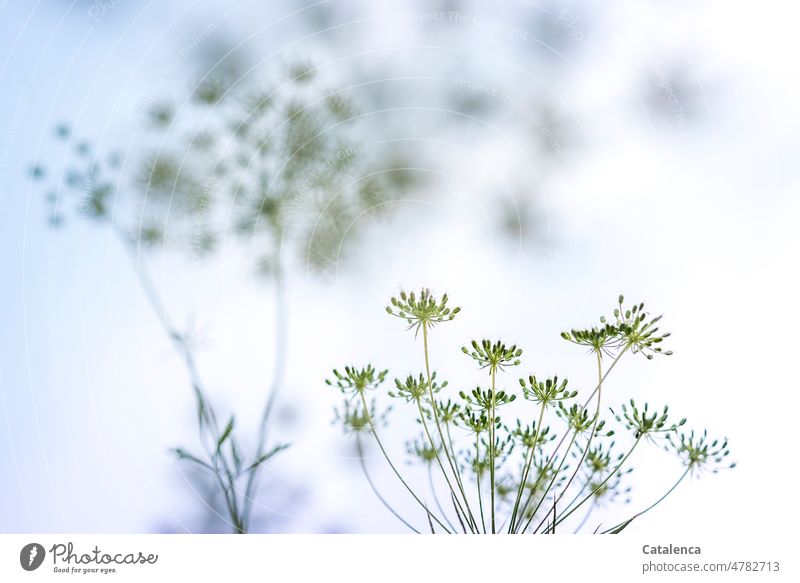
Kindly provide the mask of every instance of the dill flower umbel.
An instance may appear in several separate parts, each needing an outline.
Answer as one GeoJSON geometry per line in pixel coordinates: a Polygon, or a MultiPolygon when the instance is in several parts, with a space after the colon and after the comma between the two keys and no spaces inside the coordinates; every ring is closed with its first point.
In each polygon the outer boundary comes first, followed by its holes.
{"type": "Polygon", "coordinates": [[[729,466],[727,440],[709,440],[705,433],[678,433],[687,420],[671,421],[668,405],[659,410],[629,398],[608,421],[600,417],[609,375],[625,354],[643,354],[648,360],[659,354],[671,354],[660,346],[669,335],[658,330],[659,317],[649,317],[642,302],[627,308],[621,295],[611,318],[601,318],[600,325],[563,332],[560,336],[573,344],[589,348],[597,369],[592,388],[582,394],[562,376],[544,377],[530,372],[518,380],[518,389],[500,388],[509,367],[523,366],[523,348],[500,340],[473,340],[460,350],[472,359],[480,372],[481,383],[471,389],[455,388],[439,380],[431,366],[429,347],[433,325],[452,320],[461,309],[447,307],[447,294],[439,298],[425,287],[419,292],[392,297],[386,312],[407,322],[416,335],[421,331],[423,372],[396,378],[393,387],[384,392],[379,389],[387,373],[368,365],[363,368],[347,367],[326,382],[344,393],[346,406],[340,419],[348,433],[372,435],[391,470],[417,505],[418,517],[402,517],[373,483],[362,460],[362,468],[377,496],[390,512],[413,531],[484,533],[555,533],[567,528],[576,532],[586,526],[592,532],[600,532],[599,518],[591,525],[592,512],[631,501],[632,453],[657,439],[678,456],[684,472],[659,500],[603,533],[618,533],[667,498],[689,472],[729,466]],[[429,491],[425,493],[393,461],[392,449],[380,438],[388,416],[376,417],[374,401],[390,397],[408,406],[422,432],[406,443],[405,454],[426,470],[429,491]],[[351,410],[346,403],[359,396],[361,405],[351,410]],[[375,397],[368,407],[366,391],[375,397]]]}

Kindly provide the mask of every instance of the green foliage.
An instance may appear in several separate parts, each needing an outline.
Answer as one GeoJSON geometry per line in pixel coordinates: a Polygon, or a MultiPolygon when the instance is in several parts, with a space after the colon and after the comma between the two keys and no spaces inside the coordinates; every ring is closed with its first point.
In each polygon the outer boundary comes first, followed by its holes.
{"type": "MultiPolygon", "coordinates": [[[[677,433],[687,421],[670,422],[668,406],[655,411],[630,399],[612,416],[623,429],[627,444],[618,452],[614,433],[600,417],[601,401],[608,392],[608,375],[626,353],[645,355],[649,360],[657,354],[672,354],[659,346],[670,334],[658,332],[658,318],[648,316],[642,303],[626,309],[621,295],[611,318],[601,318],[600,325],[561,333],[564,340],[589,348],[596,358],[598,384],[584,395],[570,387],[566,378],[529,375],[518,380],[524,400],[516,401],[517,393],[497,388],[497,376],[509,367],[522,365],[522,348],[496,340],[473,341],[461,351],[471,357],[481,370],[489,370],[489,385],[456,391],[458,399],[437,400],[434,395],[445,394],[448,384],[435,382],[437,373],[430,370],[429,333],[434,325],[453,320],[460,308],[447,308],[448,296],[436,297],[428,288],[391,298],[387,313],[406,321],[417,336],[422,331],[425,372],[397,379],[385,395],[415,406],[413,410],[425,432],[407,443],[406,450],[412,461],[417,461],[444,480],[452,505],[442,505],[432,484],[430,493],[423,495],[398,472],[377,431],[390,421],[386,414],[376,418],[372,413],[388,371],[378,372],[372,364],[363,368],[347,367],[344,374],[334,371],[334,381],[325,381],[345,394],[345,408],[354,395],[370,391],[375,397],[370,410],[360,407],[359,432],[373,436],[388,464],[423,511],[422,517],[434,531],[463,532],[499,532],[498,523],[509,533],[551,533],[568,526],[578,531],[585,525],[594,509],[630,502],[631,457],[640,443],[665,436],[666,449],[678,455],[686,470],[661,499],[624,522],[603,532],[620,533],[630,522],[658,505],[692,469],[731,467],[727,440],[708,441],[705,433],[677,433]],[[573,525],[574,513],[582,507],[584,518],[573,525]],[[423,499],[434,499],[436,512],[426,505],[423,499]],[[517,412],[523,414],[507,424],[505,419],[517,412]],[[612,357],[612,363],[604,368],[604,357],[612,357]],[[503,521],[496,520],[501,513],[509,514],[503,521]]],[[[409,521],[400,517],[370,481],[381,501],[405,524],[416,531],[409,521]]],[[[340,415],[346,431],[354,422],[340,415]]]]}
{"type": "Polygon", "coordinates": [[[246,485],[251,476],[257,473],[262,465],[274,456],[288,447],[288,444],[280,444],[246,462],[242,458],[241,449],[235,428],[235,420],[232,416],[223,429],[218,426],[213,408],[201,400],[202,404],[199,408],[199,428],[203,454],[191,453],[183,448],[175,448],[171,450],[178,460],[188,463],[208,476],[216,483],[224,501],[234,532],[239,533],[247,533],[250,515],[248,509],[251,503],[248,497],[246,485]]]}

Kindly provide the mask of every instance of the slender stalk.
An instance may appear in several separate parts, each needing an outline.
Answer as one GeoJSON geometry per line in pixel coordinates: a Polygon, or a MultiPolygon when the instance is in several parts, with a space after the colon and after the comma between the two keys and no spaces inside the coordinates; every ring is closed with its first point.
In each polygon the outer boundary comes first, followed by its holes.
{"type": "Polygon", "coordinates": [[[641,516],[651,510],[659,504],[672,493],[689,473],[692,468],[689,466],[675,483],[663,496],[644,510],[636,514],[634,518],[641,516]]]}
{"type": "Polygon", "coordinates": [[[556,523],[559,524],[579,508],[607,483],[622,467],[640,442],[642,437],[638,436],[633,445],[614,470],[598,485],[585,497],[575,506],[560,517],[556,523]]]}
{"type": "Polygon", "coordinates": [[[496,387],[496,369],[493,365],[490,370],[491,380],[492,402],[491,400],[490,433],[490,471],[491,493],[491,526],[492,534],[496,534],[495,519],[495,492],[496,488],[495,479],[495,435],[496,397],[495,393],[496,387]]]}
{"type": "MultiPolygon", "coordinates": [[[[120,240],[127,253],[143,293],[161,326],[179,353],[183,357],[199,406],[205,408],[205,393],[202,380],[195,362],[193,352],[185,337],[174,324],[151,278],[134,238],[112,221],[111,226],[112,230],[120,240]]],[[[212,416],[208,419],[215,424],[216,420],[212,416]]]]}
{"type": "MultiPolygon", "coordinates": [[[[546,477],[547,471],[558,453],[569,433],[565,433],[550,456],[547,463],[541,471],[541,475],[536,480],[530,488],[531,491],[521,509],[519,514],[523,516],[527,515],[527,510],[532,502],[536,491],[541,480],[546,477]]],[[[569,449],[568,447],[567,453],[568,455],[569,449]]],[[[572,440],[570,443],[570,448],[571,446],[572,440]]]]}
{"type": "MultiPolygon", "coordinates": [[[[562,457],[561,461],[550,482],[544,491],[541,499],[534,508],[529,518],[521,532],[524,533],[533,520],[542,504],[547,497],[547,494],[553,486],[566,460],[577,437],[577,431],[575,431],[562,457]]],[[[542,522],[546,521],[548,516],[545,516],[542,522]]],[[[541,526],[541,522],[537,529],[541,526]]]]}
{"type": "Polygon", "coordinates": [[[363,452],[363,446],[361,442],[360,435],[356,434],[356,439],[357,449],[361,468],[372,490],[381,503],[399,520],[407,527],[417,534],[421,533],[416,529],[396,512],[393,508],[383,497],[378,490],[370,476],[365,464],[363,452]]]}
{"type": "Polygon", "coordinates": [[[543,402],[540,407],[540,412],[533,441],[533,446],[529,449],[526,461],[524,465],[520,483],[517,494],[509,526],[508,533],[511,534],[514,530],[519,507],[524,489],[529,473],[539,436],[545,410],[545,405],[543,402]]]}
{"type": "Polygon", "coordinates": [[[605,380],[625,353],[630,349],[631,345],[627,344],[617,355],[613,360],[610,366],[602,376],[600,380],[592,392],[584,403],[583,407],[586,407],[593,397],[595,393],[599,391],[602,384],[605,380]]]}
{"type": "MultiPolygon", "coordinates": [[[[599,391],[602,384],[607,378],[621,358],[626,353],[630,347],[630,345],[626,345],[614,359],[609,367],[600,379],[600,380],[592,392],[584,403],[584,407],[588,405],[595,393],[599,391]]],[[[569,429],[567,429],[560,439],[553,454],[543,470],[545,473],[569,433],[569,429]]],[[[522,512],[524,514],[531,502],[535,489],[535,487],[524,503],[522,512]]],[[[534,486],[538,485],[538,479],[537,482],[534,486]]]]}
{"type": "Polygon", "coordinates": [[[687,467],[686,469],[680,477],[667,492],[656,501],[644,510],[640,511],[629,519],[603,532],[604,535],[618,528],[623,525],[632,521],[648,512],[654,508],[670,495],[678,486],[690,472],[691,467],[687,467]]]}
{"type": "MultiPolygon", "coordinates": [[[[565,495],[578,473],[587,455],[596,432],[599,421],[599,413],[601,404],[603,377],[601,352],[595,351],[597,362],[598,382],[596,391],[597,397],[597,403],[594,416],[594,420],[590,434],[579,461],[576,465],[575,469],[566,484],[561,493],[556,497],[556,503],[565,495]]],[[[618,356],[615,363],[624,352],[624,349],[618,356]]],[[[591,396],[585,407],[591,399],[591,396]]]]}
{"type": "Polygon", "coordinates": [[[435,503],[444,520],[446,521],[451,530],[455,531],[457,530],[449,519],[447,514],[444,510],[437,495],[434,481],[432,467],[429,463],[427,466],[427,471],[429,484],[432,494],[435,503]]]}
{"type": "Polygon", "coordinates": [[[450,429],[450,425],[447,421],[444,424],[448,443],[450,447],[450,451],[455,459],[454,461],[455,465],[456,475],[455,473],[456,480],[460,487],[462,491],[464,491],[463,480],[461,474],[461,472],[456,456],[454,444],[451,434],[450,429]]]}
{"type": "Polygon", "coordinates": [[[482,500],[482,475],[480,467],[480,434],[476,432],[476,460],[477,468],[476,475],[477,491],[479,503],[479,507],[483,532],[485,535],[487,531],[482,500]]]}
{"type": "Polygon", "coordinates": [[[114,221],[109,220],[113,232],[121,242],[126,251],[142,291],[161,326],[184,361],[191,383],[200,415],[198,419],[202,445],[209,459],[213,460],[213,471],[223,494],[228,512],[236,533],[247,533],[247,522],[244,515],[239,512],[233,475],[224,456],[212,453],[203,437],[206,422],[213,433],[213,440],[219,433],[219,427],[213,411],[209,406],[203,382],[196,363],[193,351],[185,336],[174,324],[163,301],[152,280],[144,262],[136,240],[114,221]],[[223,461],[224,471],[228,478],[228,487],[224,483],[218,463],[219,458],[223,461]]]}
{"type": "MultiPolygon", "coordinates": [[[[288,333],[286,300],[284,276],[279,253],[274,279],[276,285],[275,290],[276,309],[275,314],[275,366],[267,400],[261,414],[259,425],[255,459],[260,459],[266,450],[269,421],[273,409],[283,384],[287,354],[288,343],[287,338],[288,333]]],[[[252,511],[252,505],[260,471],[260,466],[249,474],[245,490],[244,514],[248,522],[252,511]]]]}
{"type": "MultiPolygon", "coordinates": [[[[423,344],[426,375],[430,401],[434,416],[435,423],[440,437],[442,448],[448,461],[449,466],[453,474],[457,476],[457,472],[451,455],[446,444],[439,417],[432,386],[432,378],[430,370],[428,334],[427,322],[423,321],[422,325],[423,337],[423,344]]],[[[458,503],[460,510],[468,519],[471,523],[470,527],[473,532],[477,529],[477,524],[470,508],[468,499],[461,483],[457,481],[460,493],[464,503],[463,507],[458,503]]],[[[422,421],[432,446],[436,455],[436,458],[450,490],[455,496],[455,491],[451,484],[450,479],[442,463],[435,444],[431,438],[424,420],[424,415],[421,414],[422,421]]]]}
{"type": "Polygon", "coordinates": [[[396,476],[414,499],[439,526],[449,533],[451,532],[428,508],[410,487],[399,472],[389,457],[377,432],[364,395],[362,390],[360,395],[363,407],[369,423],[371,431],[385,459],[396,476]]]}
{"type": "Polygon", "coordinates": [[[581,488],[569,503],[562,511],[568,511],[572,506],[574,504],[578,501],[583,494],[586,489],[590,484],[591,479],[594,477],[595,472],[592,472],[587,480],[581,488]]]}
{"type": "Polygon", "coordinates": [[[581,530],[588,520],[594,509],[596,504],[591,504],[587,512],[584,517],[576,528],[573,532],[573,534],[577,534],[581,530]]]}
{"type": "Polygon", "coordinates": [[[240,534],[245,533],[241,523],[236,505],[235,493],[224,483],[218,463],[219,459],[219,455],[214,455],[212,460],[214,473],[224,496],[230,519],[232,520],[235,533],[240,534]]]}
{"type": "Polygon", "coordinates": [[[451,493],[451,501],[453,502],[454,508],[456,511],[456,515],[462,528],[464,534],[468,533],[465,526],[461,515],[458,510],[458,508],[455,503],[455,497],[451,490],[450,495],[451,493]]]}
{"type": "MultiPolygon", "coordinates": [[[[421,423],[424,429],[424,432],[433,449],[435,457],[444,476],[451,493],[454,495],[455,493],[447,473],[442,463],[438,452],[438,448],[431,435],[426,421],[425,420],[425,415],[420,400],[417,400],[417,404],[421,423]]],[[[455,498],[458,513],[465,514],[464,510],[457,498],[455,498]]]]}
{"type": "Polygon", "coordinates": [[[512,534],[515,523],[526,481],[526,477],[528,473],[530,465],[532,464],[535,447],[529,447],[524,459],[517,494],[509,523],[508,534],[512,534]]]}

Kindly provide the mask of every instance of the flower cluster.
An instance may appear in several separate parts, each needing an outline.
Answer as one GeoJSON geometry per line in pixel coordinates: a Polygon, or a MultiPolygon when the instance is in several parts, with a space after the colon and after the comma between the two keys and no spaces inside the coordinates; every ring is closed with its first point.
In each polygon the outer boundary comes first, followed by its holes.
{"type": "MultiPolygon", "coordinates": [[[[410,411],[422,428],[422,435],[406,442],[406,453],[426,468],[432,481],[435,474],[444,482],[423,495],[398,470],[379,432],[387,418],[376,415],[374,402],[367,408],[366,391],[375,391],[389,373],[368,365],[363,368],[348,366],[343,373],[334,370],[334,379],[326,382],[338,388],[348,399],[360,395],[361,404],[350,410],[347,404],[339,419],[350,433],[371,433],[395,475],[418,505],[431,531],[494,533],[503,528],[507,533],[555,533],[576,520],[578,531],[587,521],[594,509],[630,501],[631,488],[626,482],[632,470],[631,456],[639,443],[666,437],[666,447],[677,455],[686,471],[710,467],[712,472],[727,464],[728,440],[710,440],[703,434],[677,432],[686,423],[669,421],[669,408],[653,409],[647,403],[640,407],[633,398],[621,405],[613,419],[626,430],[614,438],[629,442],[618,452],[618,441],[612,441],[615,431],[600,417],[601,399],[611,391],[600,391],[600,386],[608,383],[608,373],[626,352],[644,354],[649,359],[656,354],[670,354],[659,345],[670,334],[658,332],[659,317],[650,318],[642,303],[626,308],[621,295],[611,318],[602,318],[599,326],[561,333],[568,342],[589,347],[596,356],[598,385],[578,400],[579,391],[569,385],[567,378],[531,375],[518,379],[523,399],[517,400],[518,392],[498,387],[498,378],[510,367],[522,366],[523,348],[500,340],[474,340],[462,349],[482,370],[489,370],[489,379],[471,389],[455,389],[456,398],[441,398],[450,388],[447,382],[439,382],[436,371],[430,371],[429,334],[434,325],[454,320],[460,308],[448,308],[448,295],[437,297],[427,288],[392,298],[386,310],[391,315],[405,320],[416,335],[422,329],[425,371],[397,378],[386,396],[416,405],[410,411]],[[614,355],[614,365],[603,370],[602,356],[614,355]],[[447,492],[445,502],[438,498],[437,490],[447,492]]],[[[605,532],[619,532],[654,505],[605,532]]],[[[379,494],[379,499],[399,518],[397,511],[379,494]]]]}
{"type": "Polygon", "coordinates": [[[369,390],[374,390],[384,381],[389,370],[377,371],[370,363],[361,369],[354,366],[346,366],[343,374],[336,369],[333,370],[334,379],[326,379],[325,382],[330,386],[337,386],[342,393],[362,393],[369,390]]]}
{"type": "Polygon", "coordinates": [[[417,295],[414,291],[410,293],[400,292],[399,297],[391,297],[390,305],[385,308],[388,314],[406,320],[409,325],[409,329],[414,329],[416,334],[421,327],[425,326],[429,328],[439,323],[453,320],[460,311],[460,307],[451,308],[447,307],[448,297],[446,293],[439,299],[435,298],[430,289],[424,288],[417,295]]]}
{"type": "Polygon", "coordinates": [[[471,350],[466,347],[462,347],[462,352],[475,360],[481,369],[488,368],[495,371],[502,370],[506,367],[519,365],[522,361],[518,358],[522,355],[522,350],[515,345],[507,346],[500,340],[494,342],[484,339],[480,343],[475,340],[471,341],[471,350]]]}
{"type": "Polygon", "coordinates": [[[582,329],[574,329],[562,332],[562,338],[572,343],[587,347],[594,352],[602,355],[615,356],[621,350],[629,349],[634,353],[640,353],[650,360],[657,354],[669,355],[673,352],[663,350],[660,345],[664,340],[669,337],[671,333],[660,333],[656,324],[661,320],[662,316],[650,317],[644,309],[644,302],[628,307],[624,307],[624,296],[620,295],[618,299],[618,305],[613,311],[612,324],[607,317],[600,317],[600,325],[582,329]]]}
{"type": "Polygon", "coordinates": [[[696,435],[694,431],[667,435],[666,439],[668,443],[667,450],[672,449],[688,468],[696,471],[709,470],[713,473],[717,473],[719,469],[734,468],[736,464],[728,460],[729,452],[727,439],[709,439],[705,429],[701,434],[696,435]]]}
{"type": "Polygon", "coordinates": [[[634,435],[637,439],[645,436],[653,436],[656,434],[673,432],[686,423],[686,418],[682,419],[677,423],[668,423],[668,413],[669,407],[665,405],[661,412],[654,410],[648,413],[649,407],[648,403],[644,404],[643,409],[638,407],[632,398],[629,403],[630,407],[624,402],[621,407],[621,414],[615,414],[615,418],[628,429],[634,432],[634,435]]]}

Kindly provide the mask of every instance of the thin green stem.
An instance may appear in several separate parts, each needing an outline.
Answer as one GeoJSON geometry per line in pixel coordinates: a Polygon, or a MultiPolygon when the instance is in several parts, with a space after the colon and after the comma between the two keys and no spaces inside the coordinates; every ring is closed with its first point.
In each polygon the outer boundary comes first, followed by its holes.
{"type": "MultiPolygon", "coordinates": [[[[457,472],[453,459],[448,449],[442,429],[434,394],[432,386],[432,376],[430,370],[428,331],[427,322],[422,322],[424,358],[425,364],[427,385],[435,422],[439,435],[442,447],[449,464],[450,469],[455,476],[457,476],[457,472]]],[[[435,453],[437,460],[447,483],[457,502],[458,507],[470,523],[470,528],[474,533],[477,529],[477,524],[469,504],[469,502],[460,480],[457,480],[457,485],[464,504],[462,506],[457,496],[439,456],[438,449],[428,433],[428,436],[435,453]]],[[[424,426],[425,424],[424,415],[421,415],[424,426]]],[[[425,428],[427,434],[427,425],[425,428]]]]}
{"type": "Polygon", "coordinates": [[[625,353],[630,349],[631,345],[629,343],[621,350],[613,360],[610,366],[602,376],[594,389],[582,406],[586,407],[593,398],[595,393],[599,391],[602,384],[608,376],[625,353]]]}
{"type": "Polygon", "coordinates": [[[519,513],[520,515],[525,516],[529,507],[533,500],[538,487],[541,480],[545,478],[548,470],[555,459],[566,438],[569,433],[565,433],[553,451],[544,467],[541,471],[540,474],[530,488],[530,492],[519,513]]]}
{"type": "Polygon", "coordinates": [[[456,480],[460,487],[463,493],[464,490],[463,481],[460,469],[456,455],[454,444],[451,434],[450,425],[446,420],[444,424],[448,443],[450,448],[450,451],[455,459],[454,461],[455,465],[456,475],[455,473],[456,480]]]}
{"type": "Polygon", "coordinates": [[[414,532],[418,534],[421,533],[397,513],[394,509],[384,498],[380,493],[374,483],[366,467],[363,452],[363,446],[361,442],[360,435],[356,434],[356,442],[360,465],[369,485],[376,496],[383,505],[399,520],[407,527],[414,532]]]}
{"type": "Polygon", "coordinates": [[[692,466],[688,466],[681,476],[669,490],[659,499],[644,510],[636,514],[635,517],[639,517],[648,512],[658,505],[674,491],[683,480],[690,472],[692,466]]]}
{"type": "Polygon", "coordinates": [[[431,464],[427,464],[427,471],[429,484],[432,494],[435,503],[444,520],[446,521],[451,530],[455,531],[457,530],[449,519],[447,514],[444,510],[437,495],[434,481],[433,476],[433,472],[431,464]]]}
{"type": "MultiPolygon", "coordinates": [[[[599,414],[601,403],[603,378],[602,367],[602,360],[600,351],[595,351],[597,362],[598,381],[596,393],[597,395],[597,403],[594,416],[594,420],[590,434],[579,461],[576,465],[575,469],[561,492],[556,499],[557,504],[566,493],[580,470],[588,452],[596,432],[599,421],[599,414]]],[[[591,400],[591,396],[588,402],[584,405],[584,409],[591,400]]],[[[616,360],[625,352],[623,350],[616,360]]]]}
{"type": "Polygon", "coordinates": [[[590,484],[590,482],[596,472],[592,472],[589,476],[584,484],[581,488],[569,503],[563,510],[563,512],[569,510],[572,506],[574,504],[578,501],[583,494],[586,489],[590,484]]]}
{"type": "MultiPolygon", "coordinates": [[[[609,367],[600,379],[600,380],[592,392],[584,403],[584,407],[589,404],[595,393],[599,391],[602,384],[604,382],[620,360],[623,355],[627,352],[631,345],[626,345],[614,359],[609,367]]],[[[553,454],[543,470],[543,474],[545,473],[556,454],[560,449],[569,433],[569,427],[560,438],[553,454]]],[[[523,505],[522,512],[524,515],[531,502],[535,491],[535,487],[538,483],[540,477],[532,489],[530,494],[523,505]]]]}
{"type": "Polygon", "coordinates": [[[482,474],[480,464],[480,434],[476,433],[476,476],[477,490],[482,527],[484,535],[487,532],[484,511],[482,500],[482,474]]]}
{"type": "MultiPolygon", "coordinates": [[[[421,424],[434,452],[435,457],[449,488],[451,493],[455,496],[455,491],[453,488],[448,475],[442,463],[438,452],[438,448],[430,433],[427,422],[425,420],[425,414],[420,401],[418,398],[417,403],[421,424]]],[[[457,509],[460,513],[465,515],[464,509],[458,499],[454,498],[456,502],[457,509]]]]}
{"type": "Polygon", "coordinates": [[[225,484],[222,477],[222,473],[219,467],[219,455],[213,455],[212,462],[215,476],[225,499],[226,505],[235,533],[239,534],[243,532],[235,502],[235,494],[225,484]]]}
{"type": "Polygon", "coordinates": [[[690,472],[692,466],[688,466],[680,477],[666,493],[655,502],[645,509],[639,512],[627,520],[603,532],[604,535],[626,524],[643,515],[653,509],[671,494],[690,472]]]}
{"type": "Polygon", "coordinates": [[[573,534],[577,534],[581,530],[588,520],[594,509],[596,504],[591,504],[587,512],[584,517],[576,528],[573,532],[573,534]]]}
{"type": "Polygon", "coordinates": [[[205,409],[208,414],[207,420],[213,425],[212,430],[217,433],[216,419],[206,407],[207,401],[201,377],[195,361],[193,352],[183,333],[174,325],[165,304],[157,290],[144,261],[137,240],[113,221],[110,222],[112,230],[121,242],[126,251],[143,293],[161,326],[178,352],[183,358],[199,407],[205,409]]]}
{"type": "Polygon", "coordinates": [[[534,435],[533,444],[529,450],[527,456],[524,466],[510,522],[508,532],[509,534],[513,533],[516,523],[516,518],[518,514],[519,507],[527,480],[540,433],[541,427],[546,406],[543,402],[540,407],[540,413],[534,435]]]}
{"type": "MultiPolygon", "coordinates": [[[[275,286],[275,363],[269,393],[260,418],[255,459],[258,460],[265,453],[270,416],[282,387],[284,378],[288,344],[287,338],[288,332],[285,285],[285,278],[279,253],[274,275],[275,286]]],[[[248,477],[245,490],[244,513],[245,520],[249,522],[254,494],[261,468],[260,466],[252,471],[248,477]]]]}
{"type": "Polygon", "coordinates": [[[640,443],[642,436],[638,436],[633,445],[614,470],[598,485],[585,497],[575,506],[570,510],[565,513],[557,520],[556,525],[562,522],[585,503],[585,502],[593,497],[595,493],[599,491],[615,474],[617,474],[627,460],[636,448],[639,443],[640,443]]]}
{"type": "Polygon", "coordinates": [[[439,526],[449,533],[451,532],[428,508],[410,487],[399,472],[389,457],[377,432],[364,395],[363,391],[359,391],[365,414],[367,417],[371,431],[385,459],[396,476],[414,499],[439,526]]]}
{"type": "Polygon", "coordinates": [[[491,407],[490,424],[489,428],[490,432],[490,443],[489,447],[490,459],[491,504],[491,526],[492,534],[496,534],[495,517],[495,492],[496,488],[495,477],[495,428],[496,406],[496,397],[495,393],[496,387],[496,366],[490,367],[491,381],[491,388],[492,394],[491,407]]]}
{"type": "MultiPolygon", "coordinates": [[[[557,479],[573,445],[577,437],[577,431],[575,431],[569,443],[558,467],[549,483],[543,492],[542,497],[533,510],[530,517],[523,528],[521,533],[525,533],[525,532],[533,520],[542,504],[546,499],[548,493],[557,479]]],[[[545,515],[543,522],[548,518],[545,515]]],[[[537,529],[541,526],[541,522],[537,529]]]]}
{"type": "Polygon", "coordinates": [[[225,458],[221,455],[230,485],[230,490],[226,487],[217,462],[204,439],[205,423],[210,427],[214,440],[219,436],[219,427],[213,409],[209,406],[200,373],[195,360],[192,348],[185,336],[174,324],[162,299],[145,265],[137,240],[113,220],[109,220],[110,226],[113,232],[121,242],[126,251],[143,293],[161,326],[184,361],[191,383],[199,413],[198,418],[201,444],[214,467],[214,472],[224,496],[230,518],[237,533],[246,533],[246,521],[238,511],[232,473],[228,467],[225,458]]]}

